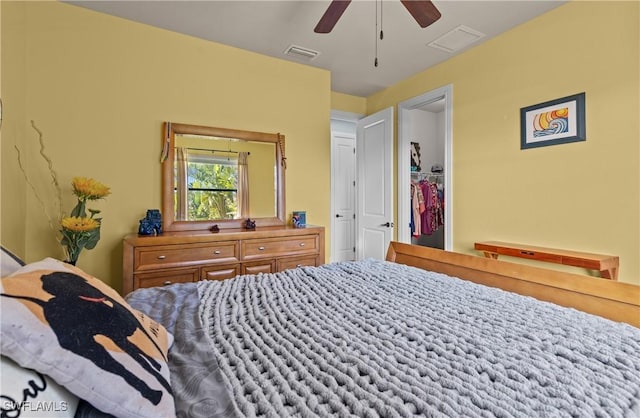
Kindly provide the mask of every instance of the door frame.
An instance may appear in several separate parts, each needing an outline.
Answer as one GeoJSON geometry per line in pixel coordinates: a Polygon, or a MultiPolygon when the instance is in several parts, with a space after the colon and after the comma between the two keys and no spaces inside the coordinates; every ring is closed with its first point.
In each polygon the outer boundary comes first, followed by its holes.
{"type": "Polygon", "coordinates": [[[397,163],[398,170],[397,174],[398,182],[397,190],[398,206],[397,241],[405,243],[411,243],[410,224],[411,203],[410,188],[410,146],[409,111],[416,109],[433,102],[444,98],[445,102],[445,130],[444,181],[444,198],[445,202],[444,219],[444,232],[445,250],[452,251],[453,247],[453,200],[452,177],[453,167],[452,163],[453,145],[452,119],[453,115],[453,85],[449,84],[408,100],[398,103],[398,120],[397,163]]]}
{"type": "MultiPolygon", "coordinates": [[[[332,232],[336,230],[335,219],[334,215],[336,211],[334,196],[335,196],[335,189],[334,182],[335,170],[334,141],[334,135],[339,134],[345,136],[353,136],[353,142],[354,150],[356,147],[356,131],[352,132],[344,132],[339,130],[334,130],[333,126],[330,126],[331,142],[331,180],[330,191],[331,195],[330,210],[331,211],[330,230],[332,232]]],[[[354,124],[354,130],[357,126],[357,121],[361,119],[364,115],[344,111],[332,110],[330,119],[332,120],[349,122],[354,124]]],[[[335,242],[335,234],[331,233],[330,254],[330,263],[337,257],[335,253],[337,246],[335,242]]],[[[354,223],[354,232],[353,230],[354,241],[357,241],[355,222],[354,223]]],[[[354,190],[354,209],[355,211],[356,197],[356,193],[354,190]]],[[[354,165],[356,160],[357,155],[354,155],[354,165]]]]}

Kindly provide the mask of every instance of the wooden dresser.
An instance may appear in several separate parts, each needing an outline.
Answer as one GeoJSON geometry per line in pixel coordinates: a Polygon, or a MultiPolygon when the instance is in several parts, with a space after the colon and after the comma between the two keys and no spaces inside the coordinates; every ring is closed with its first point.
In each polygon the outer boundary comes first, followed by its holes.
{"type": "Polygon", "coordinates": [[[136,234],[126,235],[123,244],[123,295],[138,288],[159,286],[182,282],[191,282],[206,279],[221,280],[231,278],[239,274],[247,274],[275,272],[300,266],[317,266],[325,263],[324,238],[324,227],[309,226],[303,228],[277,227],[260,227],[253,231],[242,229],[229,229],[214,233],[207,231],[166,232],[158,236],[140,236],[136,234]]]}

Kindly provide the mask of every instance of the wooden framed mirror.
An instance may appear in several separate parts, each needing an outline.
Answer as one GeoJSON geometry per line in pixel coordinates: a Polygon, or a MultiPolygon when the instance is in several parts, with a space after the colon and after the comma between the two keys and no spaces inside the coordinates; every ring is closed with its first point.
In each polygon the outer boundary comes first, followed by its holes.
{"type": "Polygon", "coordinates": [[[285,177],[286,159],[284,155],[285,137],[277,133],[265,133],[231,129],[165,122],[163,134],[162,169],[162,210],[164,231],[210,230],[215,224],[221,229],[244,228],[247,217],[256,222],[256,227],[285,225],[285,177]]]}

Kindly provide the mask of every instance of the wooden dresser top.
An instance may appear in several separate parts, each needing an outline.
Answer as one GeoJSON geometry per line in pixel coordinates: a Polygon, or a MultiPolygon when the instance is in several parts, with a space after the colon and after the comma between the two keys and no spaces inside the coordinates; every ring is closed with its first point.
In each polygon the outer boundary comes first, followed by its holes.
{"type": "Polygon", "coordinates": [[[141,236],[137,234],[130,234],[125,236],[124,239],[128,243],[137,247],[146,246],[153,246],[169,244],[177,244],[207,242],[261,238],[301,235],[317,234],[324,230],[324,227],[308,225],[304,228],[294,228],[290,226],[278,226],[258,227],[254,230],[248,230],[243,228],[233,229],[222,229],[218,232],[202,231],[203,230],[191,231],[179,231],[165,232],[160,235],[154,236],[141,236]]]}

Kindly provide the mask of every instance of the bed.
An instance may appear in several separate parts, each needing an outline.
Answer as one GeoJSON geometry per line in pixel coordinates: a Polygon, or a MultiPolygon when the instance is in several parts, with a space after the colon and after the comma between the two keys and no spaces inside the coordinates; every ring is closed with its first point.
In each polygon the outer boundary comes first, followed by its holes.
{"type": "MultiPolygon", "coordinates": [[[[153,416],[176,415],[180,417],[293,416],[443,416],[587,416],[640,417],[640,288],[634,285],[393,242],[389,248],[386,261],[368,260],[292,269],[280,273],[240,276],[223,282],[208,281],[137,290],[125,297],[126,308],[161,324],[167,335],[166,377],[170,384],[163,412],[132,408],[111,412],[117,416],[153,416]]],[[[85,391],[80,394],[76,416],[106,416],[99,411],[114,406],[85,391]]],[[[137,395],[123,381],[109,386],[118,394],[137,395]]],[[[2,354],[7,355],[5,344],[7,330],[3,319],[2,354]]],[[[148,385],[163,392],[157,375],[148,385]]],[[[61,382],[75,394],[79,393],[73,383],[61,382]]],[[[51,367],[41,374],[59,378],[51,367]]],[[[18,356],[13,359],[23,367],[31,366],[18,356]]],[[[116,399],[119,406],[128,400],[127,396],[116,399]]],[[[1,299],[3,311],[10,296],[1,299]]]]}

